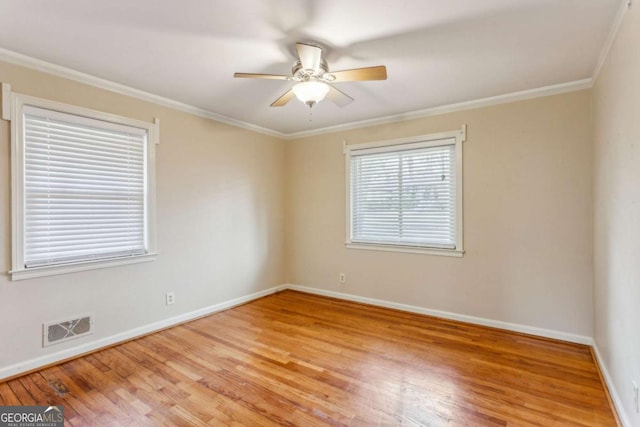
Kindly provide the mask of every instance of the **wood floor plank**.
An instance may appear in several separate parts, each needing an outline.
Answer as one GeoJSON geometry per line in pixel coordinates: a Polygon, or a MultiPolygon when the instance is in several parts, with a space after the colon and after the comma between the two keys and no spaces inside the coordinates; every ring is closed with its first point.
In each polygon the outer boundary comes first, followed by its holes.
{"type": "Polygon", "coordinates": [[[21,405],[32,405],[33,398],[32,398],[31,394],[27,391],[18,378],[10,381],[9,380],[8,384],[10,388],[19,401],[21,405]]]}
{"type": "Polygon", "coordinates": [[[257,426],[395,425],[410,426],[616,426],[616,420],[589,347],[431,317],[290,291],[286,291],[240,306],[0,384],[0,405],[64,404],[66,422],[73,426],[114,425],[257,426]]]}

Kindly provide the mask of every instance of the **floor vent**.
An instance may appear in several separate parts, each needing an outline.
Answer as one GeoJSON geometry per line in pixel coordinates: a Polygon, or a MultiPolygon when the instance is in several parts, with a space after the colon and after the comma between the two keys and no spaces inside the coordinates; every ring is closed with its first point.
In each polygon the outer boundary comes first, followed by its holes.
{"type": "Polygon", "coordinates": [[[93,334],[93,318],[91,314],[77,318],[58,322],[45,323],[43,329],[43,345],[44,347],[88,335],[93,334]]]}

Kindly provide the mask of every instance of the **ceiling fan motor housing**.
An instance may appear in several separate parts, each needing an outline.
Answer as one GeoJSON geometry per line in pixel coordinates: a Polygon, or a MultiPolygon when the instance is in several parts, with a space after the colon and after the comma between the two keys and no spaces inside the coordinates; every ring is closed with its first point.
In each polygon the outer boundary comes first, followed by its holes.
{"type": "Polygon", "coordinates": [[[328,65],[325,59],[323,57],[320,61],[318,73],[314,70],[310,69],[304,69],[300,60],[296,61],[292,69],[292,75],[295,80],[302,81],[319,80],[332,81],[336,78],[334,76],[328,73],[328,65]]]}

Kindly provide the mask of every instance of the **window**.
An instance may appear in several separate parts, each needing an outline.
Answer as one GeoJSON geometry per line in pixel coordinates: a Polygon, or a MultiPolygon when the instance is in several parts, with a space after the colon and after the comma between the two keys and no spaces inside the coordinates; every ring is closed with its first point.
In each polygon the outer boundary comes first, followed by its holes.
{"type": "Polygon", "coordinates": [[[13,191],[13,262],[12,279],[19,279],[152,260],[155,254],[154,223],[154,176],[156,125],[35,98],[12,94],[13,191]]]}
{"type": "Polygon", "coordinates": [[[397,140],[345,146],[347,166],[347,187],[348,225],[347,246],[352,248],[420,252],[459,256],[463,254],[462,239],[462,144],[465,134],[464,130],[434,135],[428,135],[397,140]]]}

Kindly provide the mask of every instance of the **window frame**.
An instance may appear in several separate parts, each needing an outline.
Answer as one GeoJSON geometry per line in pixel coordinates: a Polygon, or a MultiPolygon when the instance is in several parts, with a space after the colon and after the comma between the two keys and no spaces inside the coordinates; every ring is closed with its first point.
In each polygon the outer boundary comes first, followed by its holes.
{"type": "Polygon", "coordinates": [[[355,144],[349,144],[343,143],[343,151],[345,156],[346,206],[346,237],[345,244],[346,248],[395,252],[401,252],[460,257],[464,255],[463,236],[463,143],[466,139],[466,125],[463,125],[461,130],[413,136],[404,138],[385,140],[355,144]],[[456,209],[455,248],[451,249],[432,246],[372,243],[353,241],[352,234],[353,223],[352,206],[351,158],[356,152],[365,150],[372,153],[376,151],[402,151],[420,147],[432,147],[453,144],[455,153],[456,193],[456,209]],[[452,140],[453,142],[442,143],[447,140],[452,140]]]}
{"type": "Polygon", "coordinates": [[[153,261],[157,258],[156,241],[156,201],[155,190],[156,146],[159,141],[159,120],[152,123],[120,116],[77,106],[11,92],[11,149],[12,213],[12,268],[10,272],[11,280],[19,280],[137,263],[153,261]],[[145,167],[145,230],[146,250],[144,254],[124,257],[77,261],[63,264],[48,265],[26,268],[25,263],[24,241],[25,237],[25,188],[24,109],[28,106],[39,108],[119,125],[140,128],[147,132],[145,167]]]}

